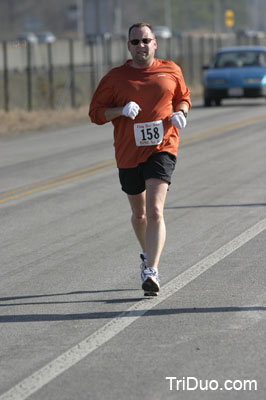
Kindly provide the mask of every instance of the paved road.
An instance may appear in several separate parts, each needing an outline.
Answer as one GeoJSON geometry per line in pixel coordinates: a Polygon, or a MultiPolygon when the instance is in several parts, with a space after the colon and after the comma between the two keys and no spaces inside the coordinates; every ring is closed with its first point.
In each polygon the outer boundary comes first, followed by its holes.
{"type": "Polygon", "coordinates": [[[187,128],[183,130],[177,165],[166,203],[167,240],[160,266],[162,287],[161,295],[153,300],[144,299],[140,288],[139,265],[139,250],[129,224],[129,207],[119,185],[113,157],[111,124],[98,128],[90,124],[58,131],[38,133],[0,141],[0,215],[1,219],[0,342],[0,400],[15,399],[53,400],[222,399],[266,399],[265,371],[266,288],[265,267],[266,245],[266,157],[266,111],[264,101],[227,102],[223,107],[205,109],[196,104],[190,114],[187,128]]]}

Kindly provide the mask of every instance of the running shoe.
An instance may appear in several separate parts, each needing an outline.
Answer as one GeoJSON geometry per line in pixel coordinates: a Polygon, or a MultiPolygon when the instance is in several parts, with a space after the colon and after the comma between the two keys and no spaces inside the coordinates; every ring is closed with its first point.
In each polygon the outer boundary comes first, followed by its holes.
{"type": "Polygon", "coordinates": [[[144,266],[146,267],[141,267],[141,271],[142,287],[145,296],[156,296],[160,289],[159,276],[157,270],[151,267],[144,266]]]}
{"type": "Polygon", "coordinates": [[[147,297],[157,297],[158,296],[158,292],[144,291],[144,296],[147,297]]]}
{"type": "Polygon", "coordinates": [[[143,284],[143,276],[144,272],[142,272],[146,269],[147,265],[147,260],[146,256],[142,253],[140,255],[141,262],[140,266],[141,272],[141,279],[143,284]]]}

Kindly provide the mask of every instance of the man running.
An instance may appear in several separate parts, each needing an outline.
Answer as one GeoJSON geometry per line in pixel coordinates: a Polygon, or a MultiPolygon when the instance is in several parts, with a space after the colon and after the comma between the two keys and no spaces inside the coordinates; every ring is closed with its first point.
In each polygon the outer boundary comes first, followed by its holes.
{"type": "Polygon", "coordinates": [[[150,296],[157,295],[160,289],[158,270],[159,259],[165,243],[166,231],[163,213],[167,191],[171,181],[171,176],[175,168],[179,139],[178,129],[185,128],[187,113],[191,107],[190,94],[189,90],[186,86],[181,69],[174,62],[155,58],[155,53],[157,45],[152,26],[145,23],[136,23],[129,28],[128,49],[132,57],[121,66],[113,69],[102,78],[93,96],[89,112],[90,120],[99,125],[104,124],[111,121],[114,127],[114,143],[116,160],[119,171],[119,177],[122,189],[127,195],[132,211],[131,223],[142,250],[141,255],[141,271],[142,287],[144,294],[150,296]]]}

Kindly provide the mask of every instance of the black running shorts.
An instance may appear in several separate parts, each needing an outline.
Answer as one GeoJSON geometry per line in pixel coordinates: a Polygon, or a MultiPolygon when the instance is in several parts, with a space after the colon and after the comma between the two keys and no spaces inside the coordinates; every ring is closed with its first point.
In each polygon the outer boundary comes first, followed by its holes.
{"type": "Polygon", "coordinates": [[[119,168],[119,177],[122,189],[126,193],[130,195],[135,195],[141,193],[145,190],[145,182],[147,179],[154,178],[165,180],[170,186],[171,182],[171,177],[173,172],[175,168],[176,160],[175,156],[167,152],[159,152],[153,154],[148,158],[146,162],[140,164],[134,168],[119,168]]]}

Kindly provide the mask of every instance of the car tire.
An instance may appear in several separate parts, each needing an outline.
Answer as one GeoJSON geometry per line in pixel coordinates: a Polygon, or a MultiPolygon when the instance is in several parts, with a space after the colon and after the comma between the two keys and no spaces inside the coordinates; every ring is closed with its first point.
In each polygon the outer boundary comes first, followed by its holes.
{"type": "Polygon", "coordinates": [[[204,106],[206,107],[210,107],[212,103],[211,98],[207,97],[204,97],[204,106]]]}
{"type": "Polygon", "coordinates": [[[214,101],[216,106],[220,106],[221,104],[221,99],[217,98],[219,99],[215,99],[214,101]]]}

